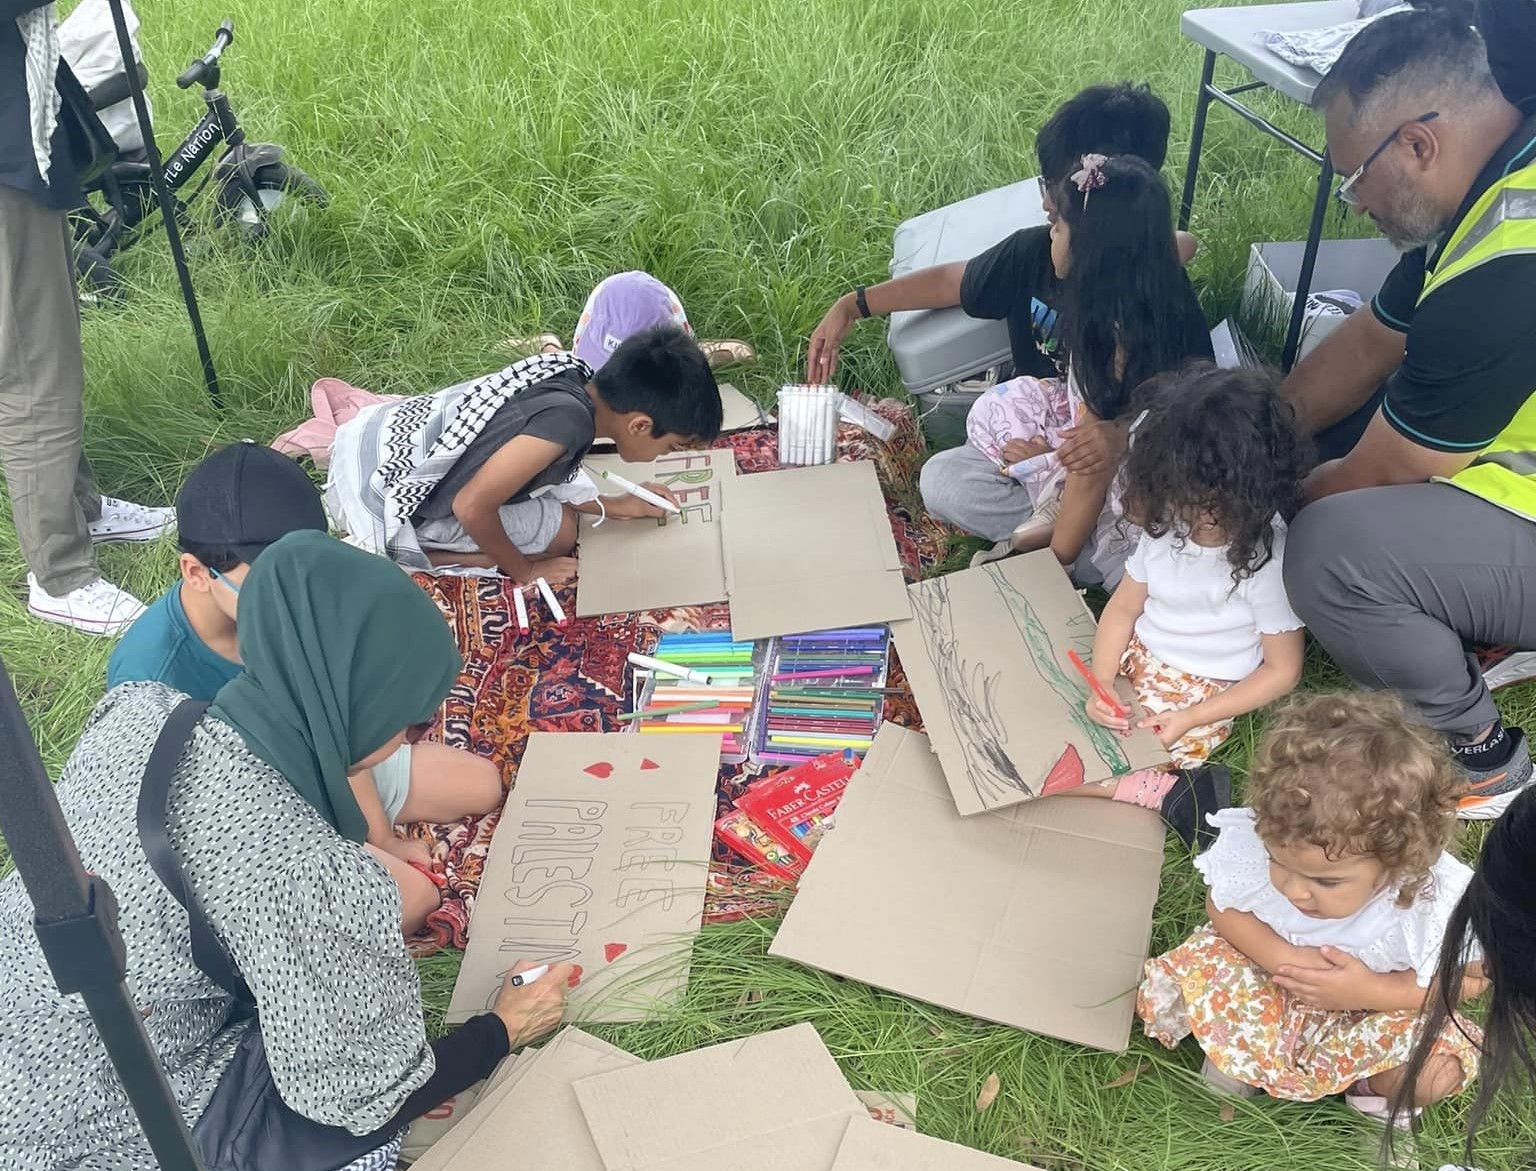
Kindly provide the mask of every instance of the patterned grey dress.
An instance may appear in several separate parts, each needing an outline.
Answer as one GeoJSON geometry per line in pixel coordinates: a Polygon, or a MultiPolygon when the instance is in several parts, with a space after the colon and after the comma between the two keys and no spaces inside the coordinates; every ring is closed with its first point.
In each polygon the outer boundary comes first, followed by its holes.
{"type": "MultiPolygon", "coordinates": [[[[339,837],[276,771],[248,751],[237,731],[206,716],[188,748],[169,797],[169,834],[190,884],[256,997],[272,1074],[285,1103],[308,1118],[363,1134],[383,1126],[434,1070],[425,1037],[417,975],[403,943],[398,890],[385,869],[360,847],[339,837]]],[[[115,689],[96,707],[56,789],[85,866],[107,880],[118,899],[130,988],[189,1125],[200,1116],[238,1041],[239,1029],[224,1027],[230,1001],[192,962],[186,914],[154,876],[138,840],[134,815],[141,776],[159,729],[182,696],[160,683],[136,683],[115,689]]],[[[156,1163],[80,998],[59,995],[35,939],[30,901],[15,874],[0,882],[0,1170],[155,1171],[156,1163]]],[[[381,1151],[370,1165],[388,1166],[393,1154],[381,1151]]]]}

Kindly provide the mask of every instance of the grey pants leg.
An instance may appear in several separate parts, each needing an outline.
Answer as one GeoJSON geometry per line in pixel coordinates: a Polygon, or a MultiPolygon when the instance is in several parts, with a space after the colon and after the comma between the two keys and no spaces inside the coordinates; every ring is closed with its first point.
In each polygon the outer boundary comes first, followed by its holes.
{"type": "Polygon", "coordinates": [[[99,516],[100,504],[83,451],[83,357],[70,234],[66,213],[50,210],[18,191],[0,185],[0,461],[8,486],[20,549],[30,569],[47,592],[58,597],[98,577],[87,521],[99,516]]]}
{"type": "Polygon", "coordinates": [[[1449,485],[1425,483],[1360,490],[1324,499],[1304,509],[1290,528],[1283,571],[1293,608],[1341,668],[1359,685],[1400,690],[1434,728],[1451,735],[1477,734],[1496,718],[1496,706],[1464,641],[1536,648],[1536,525],[1449,485]]]}
{"type": "Polygon", "coordinates": [[[969,444],[934,453],[922,467],[920,475],[920,491],[926,510],[939,519],[994,542],[1008,538],[1016,527],[1032,514],[1032,503],[1027,490],[1016,481],[999,473],[997,465],[969,444]]]}

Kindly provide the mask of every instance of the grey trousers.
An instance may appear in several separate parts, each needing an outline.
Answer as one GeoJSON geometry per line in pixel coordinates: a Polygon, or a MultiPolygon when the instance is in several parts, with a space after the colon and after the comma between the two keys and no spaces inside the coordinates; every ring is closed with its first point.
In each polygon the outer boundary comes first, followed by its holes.
{"type": "Polygon", "coordinates": [[[100,517],[100,501],[83,448],[83,354],[70,232],[66,213],[48,209],[22,192],[0,185],[0,463],[8,485],[19,546],[29,568],[47,592],[58,597],[98,577],[88,523],[100,517]]]}
{"type": "Polygon", "coordinates": [[[1536,525],[1449,485],[1426,483],[1365,489],[1330,497],[1304,508],[1290,528],[1283,571],[1292,606],[1339,666],[1359,685],[1400,690],[1432,726],[1449,735],[1477,734],[1494,720],[1498,712],[1466,642],[1536,648],[1536,525]]]}
{"type": "Polygon", "coordinates": [[[997,465],[970,444],[963,445],[935,453],[923,466],[920,473],[920,491],[926,511],[939,519],[994,542],[1005,539],[1034,512],[1027,488],[1015,480],[1000,474],[997,465]]]}

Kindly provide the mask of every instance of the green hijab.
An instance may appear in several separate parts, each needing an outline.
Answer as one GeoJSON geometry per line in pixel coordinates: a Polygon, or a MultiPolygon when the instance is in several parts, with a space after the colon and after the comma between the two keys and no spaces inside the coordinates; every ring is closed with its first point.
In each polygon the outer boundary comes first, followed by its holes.
{"type": "Polygon", "coordinates": [[[261,552],[240,588],[237,621],[243,672],[219,691],[210,712],[239,731],[251,751],[274,767],[344,837],[361,843],[367,826],[349,786],[347,771],[410,725],[429,720],[461,670],[461,660],[445,620],[427,595],[396,565],[315,531],[296,531],[261,552]]]}

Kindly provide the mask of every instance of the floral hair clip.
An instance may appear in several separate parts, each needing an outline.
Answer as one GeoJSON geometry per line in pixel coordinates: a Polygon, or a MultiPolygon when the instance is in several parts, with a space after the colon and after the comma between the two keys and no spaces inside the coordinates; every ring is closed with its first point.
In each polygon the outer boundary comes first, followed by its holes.
{"type": "Polygon", "coordinates": [[[1083,196],[1083,205],[1085,209],[1092,190],[1103,187],[1107,181],[1103,168],[1108,158],[1101,154],[1089,153],[1081,157],[1081,168],[1070,176],[1070,180],[1083,196]]]}

